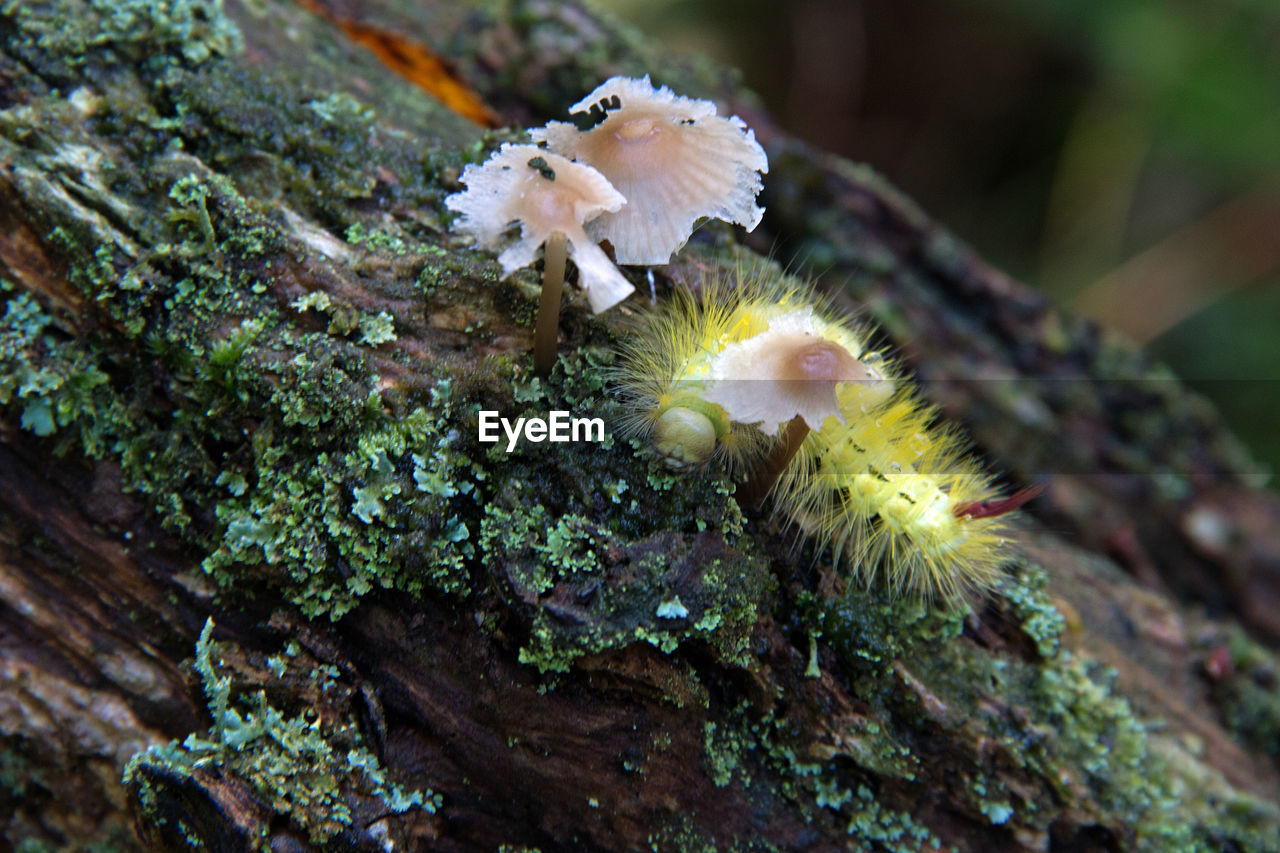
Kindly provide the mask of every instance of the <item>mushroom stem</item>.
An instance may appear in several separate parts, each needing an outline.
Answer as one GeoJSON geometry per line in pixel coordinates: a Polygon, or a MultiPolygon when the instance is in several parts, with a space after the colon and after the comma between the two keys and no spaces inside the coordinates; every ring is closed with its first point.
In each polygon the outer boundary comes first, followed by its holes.
{"type": "Polygon", "coordinates": [[[737,494],[740,505],[753,508],[760,505],[787,466],[799,451],[810,430],[803,417],[797,415],[783,427],[779,440],[762,463],[753,472],[747,481],[738,489],[737,494]]]}
{"type": "Polygon", "coordinates": [[[544,270],[539,309],[536,324],[533,350],[535,374],[543,376],[549,374],[556,360],[559,316],[567,253],[567,238],[562,232],[552,232],[545,243],[544,256],[544,270]]]}

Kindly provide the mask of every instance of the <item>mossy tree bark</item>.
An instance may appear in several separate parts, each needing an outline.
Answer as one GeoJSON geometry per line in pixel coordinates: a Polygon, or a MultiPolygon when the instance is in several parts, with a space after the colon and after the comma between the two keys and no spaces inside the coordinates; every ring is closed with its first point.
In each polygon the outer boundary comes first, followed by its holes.
{"type": "MultiPolygon", "coordinates": [[[[411,1],[66,0],[0,4],[0,271],[6,308],[0,333],[0,643],[0,812],[9,844],[51,848],[494,849],[776,848],[783,849],[1275,849],[1280,731],[1275,659],[1280,506],[1209,409],[1156,367],[987,266],[868,170],[813,151],[780,133],[723,72],[677,60],[578,5],[525,0],[500,7],[411,1]],[[476,441],[479,410],[592,412],[618,422],[603,370],[627,324],[624,310],[596,318],[577,305],[562,318],[561,361],[546,382],[528,378],[537,275],[499,282],[496,262],[451,238],[440,219],[464,161],[481,156],[485,122],[516,126],[549,120],[608,75],[650,73],[685,94],[715,98],[752,124],[770,152],[766,222],[750,245],[824,270],[835,299],[871,315],[947,416],[966,424],[981,455],[1020,484],[1051,474],[1003,588],[957,613],[849,589],[821,554],[798,551],[765,513],[743,516],[721,476],[672,477],[627,442],[504,450],[476,441]]],[[[726,229],[704,228],[657,285],[741,270],[756,257],[726,229]]]]}

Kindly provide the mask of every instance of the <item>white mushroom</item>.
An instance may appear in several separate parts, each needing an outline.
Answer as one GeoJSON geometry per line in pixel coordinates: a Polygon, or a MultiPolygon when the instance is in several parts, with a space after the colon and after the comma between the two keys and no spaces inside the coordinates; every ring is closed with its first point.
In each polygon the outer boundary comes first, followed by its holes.
{"type": "Polygon", "coordinates": [[[647,76],[641,79],[613,77],[569,109],[573,114],[599,109],[605,118],[585,132],[568,123],[556,122],[530,132],[536,141],[545,141],[551,150],[598,169],[629,201],[621,210],[600,215],[587,226],[588,234],[611,243],[619,264],[664,264],[686,242],[700,217],[718,218],[754,229],[764,213],[755,200],[762,187],[761,174],[768,171],[767,156],[741,118],[717,116],[715,103],[675,95],[667,86],[655,90],[647,76]]]}
{"type": "Polygon", "coordinates": [[[754,424],[778,440],[738,493],[743,505],[759,505],[798,452],[811,430],[819,430],[828,416],[844,421],[837,388],[842,383],[857,383],[869,387],[873,397],[882,393],[883,375],[856,358],[843,344],[824,334],[820,320],[811,309],[801,309],[772,319],[767,330],[726,346],[710,360],[705,399],[722,407],[732,420],[754,424]]]}
{"type": "Polygon", "coordinates": [[[822,336],[813,311],[801,310],[783,315],[773,320],[766,331],[725,347],[710,363],[705,399],[721,406],[732,419],[744,423],[759,423],[761,430],[770,435],[776,434],[781,426],[799,416],[812,431],[820,429],[824,420],[831,415],[843,420],[836,392],[837,384],[843,382],[873,383],[882,379],[838,343],[822,336]]]}
{"type": "Polygon", "coordinates": [[[534,146],[505,144],[482,165],[468,165],[460,179],[468,188],[445,199],[446,206],[462,214],[454,228],[473,235],[480,246],[496,251],[505,276],[534,262],[538,248],[545,244],[544,281],[534,345],[535,371],[546,374],[554,362],[560,298],[566,252],[579,269],[579,282],[595,314],[622,302],[634,289],[592,237],[588,236],[583,226],[603,213],[622,209],[627,201],[599,171],[534,146]]]}

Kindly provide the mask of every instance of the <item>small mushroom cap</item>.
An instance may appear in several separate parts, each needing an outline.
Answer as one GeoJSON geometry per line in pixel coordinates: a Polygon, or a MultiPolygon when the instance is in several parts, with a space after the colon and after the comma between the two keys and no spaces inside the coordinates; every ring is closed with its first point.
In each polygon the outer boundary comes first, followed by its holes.
{"type": "Polygon", "coordinates": [[[705,397],[708,401],[720,405],[732,419],[741,423],[759,423],[761,430],[770,435],[798,415],[811,430],[820,430],[824,420],[830,415],[844,421],[836,393],[836,384],[844,382],[873,383],[882,377],[854,357],[843,345],[819,335],[820,327],[812,311],[804,310],[786,314],[773,320],[766,331],[725,347],[711,362],[705,397]]]}
{"type": "Polygon", "coordinates": [[[530,132],[535,140],[546,141],[552,150],[599,169],[629,200],[622,210],[601,215],[587,227],[592,237],[612,243],[619,264],[664,264],[687,241],[698,218],[717,218],[754,229],[764,212],[755,202],[762,187],[761,174],[768,171],[767,156],[741,118],[717,116],[715,103],[675,95],[667,86],[655,90],[647,75],[641,79],[613,77],[571,108],[571,113],[583,113],[597,106],[606,112],[603,121],[585,132],[568,123],[556,122],[530,132]]]}
{"type": "Polygon", "coordinates": [[[534,262],[539,247],[555,232],[564,235],[569,244],[569,254],[579,269],[579,282],[596,314],[618,303],[635,290],[584,229],[584,224],[607,211],[618,211],[627,201],[599,171],[532,145],[515,145],[507,143],[482,165],[467,165],[460,179],[468,188],[445,199],[446,207],[463,215],[454,228],[474,236],[481,247],[501,252],[498,258],[505,276],[534,262]],[[517,223],[520,229],[517,236],[512,229],[517,223]]]}

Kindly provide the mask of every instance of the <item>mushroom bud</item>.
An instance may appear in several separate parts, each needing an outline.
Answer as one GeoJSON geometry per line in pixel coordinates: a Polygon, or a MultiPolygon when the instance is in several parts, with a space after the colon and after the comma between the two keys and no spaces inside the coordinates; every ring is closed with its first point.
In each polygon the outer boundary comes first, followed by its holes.
{"type": "Polygon", "coordinates": [[[698,218],[717,218],[743,225],[749,232],[759,223],[764,211],[754,203],[762,187],[761,174],[768,171],[767,156],[741,118],[717,116],[715,103],[675,95],[669,88],[654,89],[647,76],[641,79],[613,77],[569,109],[572,114],[601,110],[605,118],[584,132],[569,123],[555,122],[530,132],[536,141],[545,141],[551,150],[597,168],[629,201],[621,210],[599,216],[587,228],[596,240],[609,240],[619,264],[664,264],[687,241],[698,218]]]}
{"type": "Polygon", "coordinates": [[[445,206],[463,215],[454,227],[474,236],[479,245],[490,250],[502,250],[498,258],[505,276],[534,262],[538,248],[546,244],[543,289],[535,335],[534,353],[535,371],[545,375],[553,364],[566,250],[579,269],[579,283],[595,313],[601,313],[626,298],[634,289],[583,226],[606,211],[618,211],[627,201],[599,171],[532,145],[505,144],[482,165],[469,165],[460,177],[467,190],[447,197],[445,206]]]}

